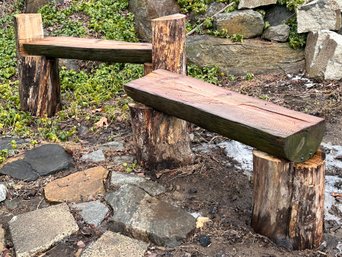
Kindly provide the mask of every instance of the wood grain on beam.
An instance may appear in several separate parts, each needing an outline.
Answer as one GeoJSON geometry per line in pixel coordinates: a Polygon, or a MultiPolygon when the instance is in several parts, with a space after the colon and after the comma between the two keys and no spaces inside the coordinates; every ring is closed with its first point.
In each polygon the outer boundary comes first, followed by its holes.
{"type": "Polygon", "coordinates": [[[311,158],[318,148],[323,136],[325,128],[324,119],[290,110],[262,100],[232,92],[196,79],[162,70],[157,70],[142,78],[128,83],[125,87],[127,92],[134,100],[145,104],[166,113],[194,123],[202,127],[254,147],[269,154],[296,162],[301,162],[311,158]]]}
{"type": "Polygon", "coordinates": [[[148,43],[130,43],[110,40],[92,39],[68,37],[48,37],[23,43],[23,47],[26,53],[32,55],[36,55],[59,58],[88,60],[108,62],[129,63],[137,63],[141,64],[145,63],[152,62],[152,46],[148,43]]]}

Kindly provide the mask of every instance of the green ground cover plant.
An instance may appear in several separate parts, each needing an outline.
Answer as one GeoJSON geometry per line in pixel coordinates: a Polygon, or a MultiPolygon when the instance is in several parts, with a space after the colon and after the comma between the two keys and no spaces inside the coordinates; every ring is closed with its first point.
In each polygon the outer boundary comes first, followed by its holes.
{"type": "MultiPolygon", "coordinates": [[[[63,108],[55,117],[49,118],[45,117],[41,118],[33,117],[28,113],[20,110],[16,53],[13,23],[14,15],[22,10],[22,4],[19,0],[6,15],[0,18],[0,136],[9,136],[30,138],[32,146],[42,140],[54,141],[78,140],[76,124],[82,123],[95,124],[103,115],[111,121],[115,121],[120,113],[127,111],[127,104],[130,100],[124,95],[123,86],[126,82],[142,76],[143,72],[143,65],[123,64],[93,64],[87,67],[87,63],[78,71],[61,67],[60,74],[63,108]],[[101,109],[101,113],[92,113],[91,110],[101,109]]],[[[128,0],[118,0],[114,1],[106,0],[73,0],[64,5],[57,5],[53,3],[44,6],[40,11],[43,17],[44,27],[50,36],[65,36],[92,37],[133,42],[138,41],[134,28],[134,17],[128,10],[128,0]]],[[[218,69],[214,67],[207,67],[201,68],[190,64],[189,74],[212,83],[218,83],[218,69]]],[[[8,157],[8,149],[0,152],[0,164],[8,157]]],[[[99,128],[93,127],[94,131],[99,128]]]]}

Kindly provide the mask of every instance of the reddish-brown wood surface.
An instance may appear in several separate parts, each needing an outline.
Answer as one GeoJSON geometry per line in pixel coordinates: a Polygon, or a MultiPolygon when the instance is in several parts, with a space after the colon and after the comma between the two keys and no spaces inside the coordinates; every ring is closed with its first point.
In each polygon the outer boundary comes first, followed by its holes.
{"type": "Polygon", "coordinates": [[[270,154],[297,162],[303,162],[314,155],[322,139],[325,130],[324,119],[284,108],[271,103],[223,89],[196,79],[162,70],[157,70],[142,78],[128,83],[125,88],[129,96],[138,101],[161,111],[189,121],[208,129],[257,148],[270,154]]]}
{"type": "Polygon", "coordinates": [[[45,56],[59,58],[74,59],[91,60],[107,62],[137,63],[141,63],[141,64],[152,61],[152,45],[148,43],[132,43],[109,40],[93,39],[69,37],[45,37],[45,38],[33,40],[23,43],[23,48],[27,54],[45,56]]]}

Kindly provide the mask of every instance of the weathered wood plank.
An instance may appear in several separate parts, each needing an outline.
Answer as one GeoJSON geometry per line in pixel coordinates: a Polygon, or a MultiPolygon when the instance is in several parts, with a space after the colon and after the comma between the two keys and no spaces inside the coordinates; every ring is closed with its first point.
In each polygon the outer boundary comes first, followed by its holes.
{"type": "Polygon", "coordinates": [[[69,37],[48,37],[30,41],[23,44],[24,49],[27,54],[59,58],[74,59],[89,60],[107,62],[130,63],[137,63],[141,64],[145,63],[152,62],[152,45],[148,43],[130,43],[110,40],[92,39],[69,37]]]}
{"type": "Polygon", "coordinates": [[[128,83],[125,87],[127,94],[137,101],[145,104],[166,113],[194,123],[202,127],[254,147],[269,154],[297,162],[303,162],[314,155],[322,139],[325,128],[324,119],[290,110],[262,100],[232,92],[187,76],[176,74],[163,70],[157,70],[142,78],[128,83]]]}

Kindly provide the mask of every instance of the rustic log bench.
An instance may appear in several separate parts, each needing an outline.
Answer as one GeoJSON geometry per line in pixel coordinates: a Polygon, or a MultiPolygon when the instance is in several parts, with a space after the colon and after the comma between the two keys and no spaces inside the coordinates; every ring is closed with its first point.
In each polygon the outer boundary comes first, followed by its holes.
{"type": "Polygon", "coordinates": [[[33,116],[52,116],[61,109],[60,84],[58,66],[58,58],[87,60],[114,63],[134,63],[139,64],[150,63],[152,60],[152,44],[148,43],[133,43],[109,40],[93,39],[69,37],[44,37],[41,14],[19,14],[15,16],[15,27],[16,31],[19,77],[20,104],[22,110],[30,112],[33,116]]]}
{"type": "MultiPolygon", "coordinates": [[[[252,225],[256,231],[271,238],[278,244],[291,249],[299,249],[314,248],[320,245],[323,236],[324,180],[324,155],[317,150],[322,140],[325,128],[323,119],[284,108],[271,103],[224,89],[187,76],[160,69],[125,85],[126,93],[136,101],[147,105],[157,110],[193,123],[209,130],[239,141],[256,148],[254,152],[254,199],[252,225]]],[[[133,128],[137,126],[141,127],[150,125],[139,120],[139,109],[132,107],[133,128]]],[[[143,139],[146,135],[140,135],[143,139]]]]}
{"type": "Polygon", "coordinates": [[[59,37],[44,38],[41,14],[18,14],[15,20],[19,74],[19,85],[21,108],[36,116],[53,116],[60,108],[60,88],[57,58],[64,58],[113,62],[145,63],[145,76],[126,85],[125,89],[130,96],[137,101],[149,105],[131,104],[133,135],[137,149],[137,157],[141,164],[148,168],[167,168],[190,164],[193,160],[186,120],[223,135],[255,147],[253,171],[254,198],[252,224],[255,231],[269,237],[278,244],[293,249],[317,248],[322,241],[323,231],[324,178],[325,166],[324,155],[317,149],[322,139],[324,131],[324,120],[319,118],[286,109],[267,102],[235,93],[186,76],[185,51],[185,15],[176,14],[152,20],[152,44],[119,42],[115,41],[59,37]]]}

